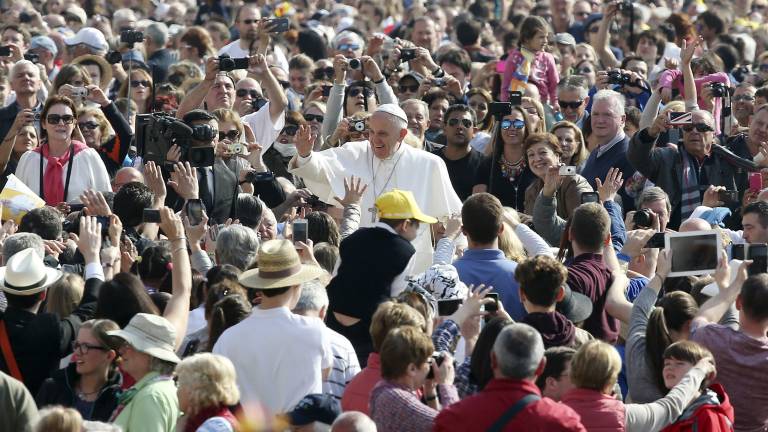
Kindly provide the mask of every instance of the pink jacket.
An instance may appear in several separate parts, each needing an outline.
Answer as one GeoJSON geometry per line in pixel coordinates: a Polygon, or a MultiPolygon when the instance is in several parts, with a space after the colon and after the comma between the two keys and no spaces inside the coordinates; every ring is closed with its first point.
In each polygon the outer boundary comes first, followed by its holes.
{"type": "Polygon", "coordinates": [[[346,385],[341,402],[342,411],[358,411],[369,415],[369,402],[371,393],[376,384],[381,380],[380,359],[378,353],[370,353],[368,359],[366,367],[359,373],[346,385]]]}
{"type": "MultiPolygon", "coordinates": [[[[666,70],[660,74],[658,82],[660,87],[665,88],[674,88],[679,90],[681,95],[685,98],[684,89],[684,84],[681,70],[666,70]]],[[[728,75],[723,72],[707,75],[694,80],[697,93],[697,103],[700,107],[704,105],[704,101],[701,96],[701,89],[706,85],[712,82],[718,82],[729,85],[729,80],[728,75]]],[[[713,99],[714,110],[713,115],[716,120],[715,125],[716,133],[720,134],[720,118],[722,107],[722,102],[720,98],[713,99]]]]}
{"type": "Polygon", "coordinates": [[[539,91],[541,103],[548,103],[553,107],[557,107],[557,85],[560,79],[558,69],[554,58],[550,53],[543,51],[536,53],[531,68],[530,74],[526,77],[517,74],[517,70],[524,58],[520,50],[515,48],[510,51],[506,60],[501,89],[500,100],[506,102],[509,98],[508,91],[511,83],[514,79],[535,84],[539,91]]]}
{"type": "Polygon", "coordinates": [[[570,391],[564,395],[561,401],[563,404],[567,405],[580,415],[582,423],[587,430],[591,432],[624,432],[626,429],[625,412],[625,408],[623,403],[615,398],[594,390],[581,388],[577,388],[570,391]]]}

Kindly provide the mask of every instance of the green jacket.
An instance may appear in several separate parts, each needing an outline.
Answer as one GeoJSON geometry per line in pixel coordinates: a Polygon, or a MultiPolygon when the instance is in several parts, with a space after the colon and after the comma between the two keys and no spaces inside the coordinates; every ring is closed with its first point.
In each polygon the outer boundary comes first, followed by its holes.
{"type": "MultiPolygon", "coordinates": [[[[178,403],[176,386],[169,377],[161,376],[156,372],[150,372],[126,392],[124,397],[128,397],[127,404],[119,414],[114,423],[122,428],[123,432],[174,432],[177,420],[180,414],[178,403]]],[[[124,403],[123,396],[120,403],[124,403]]]]}

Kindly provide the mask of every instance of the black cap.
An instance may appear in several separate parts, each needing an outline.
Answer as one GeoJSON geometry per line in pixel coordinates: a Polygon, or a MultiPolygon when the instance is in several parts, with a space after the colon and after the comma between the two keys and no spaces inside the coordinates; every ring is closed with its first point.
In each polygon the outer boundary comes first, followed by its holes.
{"type": "Polygon", "coordinates": [[[340,403],[331,395],[323,394],[311,394],[304,397],[289,414],[291,425],[298,426],[307,425],[316,422],[331,425],[341,413],[340,403]]]}
{"type": "Polygon", "coordinates": [[[563,314],[572,322],[577,323],[584,321],[591,316],[593,309],[593,305],[589,297],[580,293],[574,292],[566,285],[564,285],[565,294],[562,300],[557,303],[557,311],[563,314]]]}

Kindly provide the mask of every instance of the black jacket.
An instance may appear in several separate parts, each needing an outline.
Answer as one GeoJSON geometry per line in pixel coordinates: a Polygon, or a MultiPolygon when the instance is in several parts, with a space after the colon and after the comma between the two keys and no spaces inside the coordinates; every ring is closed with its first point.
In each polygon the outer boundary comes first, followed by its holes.
{"type": "Polygon", "coordinates": [[[106,168],[110,178],[114,178],[115,174],[121,167],[129,151],[133,135],[132,131],[129,124],[125,118],[119,111],[114,103],[111,103],[105,107],[101,107],[102,111],[115,132],[115,136],[112,137],[97,150],[106,168]]]}
{"type": "MultiPolygon", "coordinates": [[[[39,408],[51,405],[60,405],[67,407],[75,408],[76,397],[75,385],[80,376],[76,373],[76,363],[70,363],[65,369],[61,369],[53,373],[51,377],[45,380],[36,397],[36,402],[39,408]]],[[[113,371],[99,393],[92,407],[90,412],[80,412],[84,420],[108,422],[118,403],[118,396],[123,378],[117,371],[113,371]]]]}
{"type": "MultiPolygon", "coordinates": [[[[48,313],[40,313],[36,314],[9,305],[5,311],[0,314],[0,319],[4,321],[8,332],[12,350],[22,375],[23,381],[32,394],[37,394],[42,382],[58,369],[60,359],[71,353],[71,346],[82,323],[92,318],[95,313],[99,290],[103,281],[90,277],[86,282],[83,297],[77,309],[68,317],[61,319],[56,315],[48,313]]],[[[9,373],[4,357],[0,355],[0,370],[9,373]]]]}
{"type": "Polygon", "coordinates": [[[20,111],[20,107],[18,103],[15,102],[11,104],[0,109],[0,141],[4,140],[5,137],[8,133],[11,127],[14,122],[17,115],[20,111]]]}
{"type": "Polygon", "coordinates": [[[165,48],[157,51],[148,57],[147,62],[152,71],[153,84],[158,85],[167,81],[168,71],[171,65],[177,61],[176,55],[170,50],[165,48]]]}

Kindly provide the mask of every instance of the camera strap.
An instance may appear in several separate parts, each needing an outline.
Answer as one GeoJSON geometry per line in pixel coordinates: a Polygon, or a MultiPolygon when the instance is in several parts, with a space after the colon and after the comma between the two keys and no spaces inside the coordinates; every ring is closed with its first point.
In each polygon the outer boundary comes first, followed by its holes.
{"type": "MultiPolygon", "coordinates": [[[[72,169],[75,154],[75,149],[74,144],[71,144],[69,150],[69,157],[65,182],[63,198],[63,202],[67,202],[68,188],[69,187],[72,169]]],[[[44,172],[43,168],[45,156],[44,157],[41,150],[40,154],[39,171],[39,189],[40,191],[39,196],[45,200],[44,191],[44,172]]],[[[54,206],[59,203],[53,203],[54,206]]]]}

